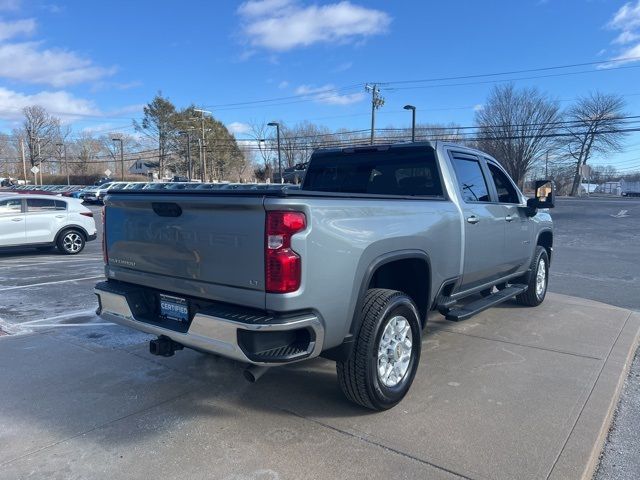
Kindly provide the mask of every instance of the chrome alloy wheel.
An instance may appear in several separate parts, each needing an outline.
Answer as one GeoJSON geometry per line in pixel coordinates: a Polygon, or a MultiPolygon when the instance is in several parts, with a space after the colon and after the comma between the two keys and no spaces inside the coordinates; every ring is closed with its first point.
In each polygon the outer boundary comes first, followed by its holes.
{"type": "Polygon", "coordinates": [[[388,387],[395,387],[402,381],[408,372],[412,351],[412,334],[411,327],[408,320],[402,316],[394,316],[388,322],[380,339],[378,350],[377,366],[378,376],[381,383],[388,387]]]}
{"type": "Polygon", "coordinates": [[[546,264],[545,259],[541,258],[538,264],[536,275],[536,294],[538,298],[542,297],[546,289],[546,264]]]}
{"type": "Polygon", "coordinates": [[[67,252],[73,253],[77,253],[82,249],[83,245],[83,239],[78,233],[74,232],[70,232],[64,236],[63,240],[63,244],[64,248],[67,252]]]}

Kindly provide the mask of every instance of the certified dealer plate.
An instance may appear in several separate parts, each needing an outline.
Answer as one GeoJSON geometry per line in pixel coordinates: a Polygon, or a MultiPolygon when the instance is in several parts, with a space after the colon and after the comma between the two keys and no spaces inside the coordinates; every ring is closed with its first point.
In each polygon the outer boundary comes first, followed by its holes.
{"type": "Polygon", "coordinates": [[[166,318],[183,322],[188,322],[189,313],[188,310],[188,305],[186,299],[162,294],[160,294],[160,315],[166,318]]]}

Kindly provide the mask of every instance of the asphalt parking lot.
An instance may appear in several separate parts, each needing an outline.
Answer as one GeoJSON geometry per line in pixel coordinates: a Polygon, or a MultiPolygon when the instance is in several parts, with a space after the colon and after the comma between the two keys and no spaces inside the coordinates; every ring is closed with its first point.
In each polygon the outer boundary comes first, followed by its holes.
{"type": "MultiPolygon", "coordinates": [[[[17,346],[33,379],[9,375],[9,386],[16,389],[43,384],[32,408],[22,408],[11,399],[7,412],[20,418],[21,432],[0,417],[0,478],[75,478],[138,476],[151,472],[198,478],[361,478],[562,478],[580,458],[577,435],[591,427],[581,419],[598,398],[606,405],[607,395],[596,397],[607,372],[623,371],[626,359],[617,352],[615,332],[621,336],[630,317],[626,309],[640,311],[640,297],[637,290],[640,262],[640,200],[560,199],[554,214],[556,237],[550,291],[603,302],[613,307],[552,295],[543,308],[541,326],[530,331],[529,312],[507,305],[455,326],[436,320],[423,345],[427,352],[437,352],[427,378],[417,379],[410,398],[390,413],[373,415],[346,404],[337,389],[331,363],[319,360],[267,374],[257,385],[248,385],[241,377],[241,365],[193,352],[181,352],[171,359],[158,359],[145,353],[148,336],[106,323],[96,317],[92,286],[103,276],[100,241],[90,242],[82,254],[70,258],[51,252],[16,251],[0,255],[0,327],[17,346]],[[584,315],[584,325],[574,324],[573,338],[562,338],[551,322],[560,310],[568,325],[572,316],[584,315]],[[415,416],[437,417],[443,411],[442,418],[403,435],[415,416]],[[531,416],[516,418],[519,396],[530,395],[531,416]],[[63,382],[49,385],[46,379],[66,379],[77,379],[78,395],[70,395],[63,382]],[[457,336],[473,343],[478,358],[465,351],[457,336]],[[455,389],[472,385],[471,398],[460,398],[455,389]],[[529,365],[523,372],[509,370],[511,363],[529,365]],[[98,394],[92,386],[97,380],[109,394],[98,394]],[[566,354],[562,366],[552,362],[555,354],[566,354]],[[459,425],[470,430],[456,430],[456,419],[472,415],[459,425]],[[556,399],[552,409],[544,406],[546,396],[556,399]],[[499,423],[522,427],[508,433],[499,423]],[[545,369],[556,369],[557,377],[541,375],[545,369]],[[73,365],[64,364],[65,354],[75,359],[73,365]],[[69,370],[60,376],[59,364],[69,370]],[[499,381],[503,374],[513,385],[499,381]],[[65,397],[72,405],[58,404],[65,397]]],[[[638,401],[638,361],[627,382],[597,478],[639,478],[640,450],[634,430],[640,416],[638,401]]],[[[613,383],[607,391],[618,392],[613,383]]]]}

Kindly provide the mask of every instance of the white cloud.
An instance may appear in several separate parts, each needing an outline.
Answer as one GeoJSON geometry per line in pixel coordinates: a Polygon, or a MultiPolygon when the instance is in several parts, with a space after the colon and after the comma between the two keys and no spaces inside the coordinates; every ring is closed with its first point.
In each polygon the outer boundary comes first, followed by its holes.
{"type": "Polygon", "coordinates": [[[476,112],[482,111],[484,109],[484,105],[482,104],[477,104],[473,106],[473,111],[476,112]]]}
{"type": "Polygon", "coordinates": [[[232,134],[236,135],[241,134],[245,134],[250,132],[251,128],[249,124],[238,122],[233,122],[229,124],[228,123],[227,128],[232,134]]]}
{"type": "Polygon", "coordinates": [[[288,87],[289,86],[289,82],[285,80],[283,80],[278,84],[278,88],[280,89],[284,89],[288,87]]]}
{"type": "Polygon", "coordinates": [[[615,44],[620,44],[622,45],[630,43],[640,39],[640,34],[629,31],[623,31],[611,42],[615,44]]]}
{"type": "Polygon", "coordinates": [[[622,30],[629,30],[640,27],[640,0],[638,0],[634,6],[633,2],[629,2],[624,5],[614,14],[613,18],[609,21],[608,25],[610,28],[622,30]]]}
{"type": "Polygon", "coordinates": [[[609,68],[628,63],[640,62],[640,58],[632,58],[635,57],[640,57],[640,20],[640,0],[636,0],[635,4],[632,2],[628,2],[618,9],[606,26],[610,29],[621,32],[610,42],[615,45],[622,45],[625,47],[619,53],[612,58],[610,63],[604,64],[599,68],[609,68]]]}
{"type": "Polygon", "coordinates": [[[385,12],[352,4],[349,0],[320,6],[316,5],[305,5],[295,0],[253,0],[242,4],[238,9],[238,14],[243,18],[243,31],[251,45],[277,51],[285,51],[298,47],[308,46],[318,43],[347,43],[386,32],[392,18],[385,12]]]}
{"type": "Polygon", "coordinates": [[[33,105],[39,105],[43,107],[50,113],[66,121],[89,116],[99,116],[101,113],[92,101],[76,97],[65,91],[44,91],[30,95],[10,90],[0,86],[0,117],[9,120],[19,120],[22,116],[22,111],[25,107],[33,105]]]}
{"type": "Polygon", "coordinates": [[[313,98],[318,103],[330,105],[347,105],[360,102],[367,96],[362,92],[347,94],[338,94],[333,84],[328,84],[320,87],[316,87],[307,85],[300,85],[296,90],[296,94],[301,95],[307,95],[313,98]]]}
{"type": "Polygon", "coordinates": [[[17,10],[19,9],[21,2],[20,0],[0,0],[0,11],[17,10]]]}
{"type": "Polygon", "coordinates": [[[240,5],[238,9],[238,13],[243,16],[252,17],[257,17],[270,14],[276,10],[280,10],[291,5],[294,0],[251,0],[253,1],[248,1],[240,5]]]}
{"type": "Polygon", "coordinates": [[[36,28],[36,21],[33,19],[23,19],[12,22],[8,22],[0,21],[0,42],[14,37],[20,35],[28,35],[34,32],[36,28]]]}
{"type": "Polygon", "coordinates": [[[0,77],[30,83],[47,84],[55,87],[59,87],[93,81],[115,73],[115,68],[105,68],[94,65],[92,61],[81,57],[74,52],[62,49],[41,49],[41,42],[24,42],[18,43],[0,44],[0,77]]]}

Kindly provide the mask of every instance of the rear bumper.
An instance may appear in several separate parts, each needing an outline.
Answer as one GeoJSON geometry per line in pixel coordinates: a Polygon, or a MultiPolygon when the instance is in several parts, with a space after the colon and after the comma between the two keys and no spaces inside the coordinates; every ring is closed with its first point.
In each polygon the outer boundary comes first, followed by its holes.
{"type": "Polygon", "coordinates": [[[319,318],[314,313],[302,313],[291,316],[275,316],[267,314],[256,315],[254,310],[243,310],[236,307],[226,308],[211,307],[195,313],[188,327],[177,329],[161,325],[162,320],[134,313],[139,306],[136,297],[138,287],[119,284],[115,287],[109,282],[101,282],[93,289],[99,300],[98,315],[105,320],[158,336],[166,336],[187,347],[256,365],[279,365],[316,357],[321,353],[324,336],[324,328],[319,318]],[[293,339],[298,333],[302,333],[303,341],[297,340],[288,345],[273,345],[265,350],[255,345],[266,345],[260,338],[277,343],[279,338],[293,339]]]}
{"type": "Polygon", "coordinates": [[[93,241],[97,239],[97,232],[95,233],[87,236],[86,242],[87,241],[93,241]]]}

